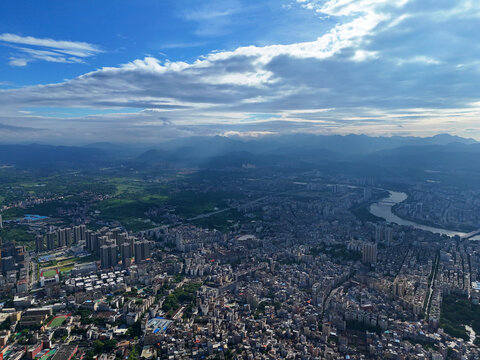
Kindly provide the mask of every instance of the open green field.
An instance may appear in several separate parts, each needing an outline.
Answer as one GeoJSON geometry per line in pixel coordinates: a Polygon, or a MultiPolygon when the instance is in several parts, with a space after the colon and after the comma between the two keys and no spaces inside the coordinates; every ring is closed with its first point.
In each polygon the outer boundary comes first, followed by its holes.
{"type": "Polygon", "coordinates": [[[110,184],[115,184],[117,189],[116,194],[113,198],[102,201],[97,204],[95,209],[100,212],[95,216],[103,220],[117,220],[129,230],[136,231],[147,229],[165,223],[164,214],[174,214],[183,219],[187,219],[201,214],[228,207],[226,200],[236,198],[239,194],[218,192],[200,192],[188,190],[181,190],[177,188],[178,182],[175,186],[142,181],[137,179],[119,178],[112,178],[110,184]]]}
{"type": "Polygon", "coordinates": [[[67,317],[68,316],[60,315],[62,316],[58,316],[52,319],[50,323],[48,325],[49,328],[55,328],[60,326],[66,321],[67,317]]]}
{"type": "Polygon", "coordinates": [[[144,180],[132,178],[112,177],[107,180],[110,185],[115,186],[115,195],[119,195],[131,192],[136,192],[143,191],[147,185],[147,184],[144,180]]]}
{"type": "Polygon", "coordinates": [[[81,174],[78,172],[69,172],[45,176],[36,173],[20,172],[13,169],[7,171],[0,168],[0,203],[7,204],[20,201],[33,196],[49,198],[53,196],[63,196],[65,200],[54,201],[32,206],[25,209],[17,208],[9,209],[3,213],[3,219],[13,219],[21,217],[25,214],[35,214],[54,217],[58,215],[57,209],[60,208],[66,209],[74,207],[80,203],[91,200],[92,195],[103,195],[114,194],[117,189],[116,185],[111,183],[105,178],[101,176],[92,174],[81,174]]]}
{"type": "Polygon", "coordinates": [[[155,184],[151,184],[138,179],[122,178],[113,178],[108,180],[110,185],[115,187],[116,190],[113,198],[99,202],[96,207],[101,213],[99,218],[106,219],[113,219],[121,221],[130,218],[140,219],[145,217],[145,213],[150,208],[161,205],[168,199],[168,191],[163,185],[155,184]]]}
{"type": "Polygon", "coordinates": [[[71,174],[65,174],[46,177],[34,178],[33,181],[25,181],[18,184],[24,191],[37,194],[48,193],[61,193],[67,195],[86,193],[95,193],[99,194],[114,193],[116,189],[114,185],[99,177],[94,176],[80,175],[76,172],[71,174]],[[64,181],[66,176],[68,177],[68,181],[64,181]]]}
{"type": "Polygon", "coordinates": [[[55,269],[48,269],[50,270],[46,270],[42,272],[44,277],[47,278],[51,278],[55,277],[55,276],[57,273],[55,269]]]}
{"type": "Polygon", "coordinates": [[[98,204],[98,209],[101,213],[101,217],[111,218],[134,217],[138,218],[145,217],[144,213],[150,208],[164,204],[168,197],[165,195],[146,195],[135,199],[131,197],[110,199],[103,201],[98,204]]]}
{"type": "Polygon", "coordinates": [[[247,218],[243,213],[239,212],[235,209],[232,209],[227,211],[203,218],[191,221],[196,225],[204,228],[215,229],[225,232],[231,230],[235,224],[244,221],[249,221],[262,219],[263,215],[261,211],[257,211],[254,218],[247,218]]]}
{"type": "Polygon", "coordinates": [[[227,208],[228,206],[225,200],[228,199],[234,199],[238,197],[238,194],[221,192],[204,192],[185,191],[173,194],[169,198],[167,202],[169,205],[175,208],[175,214],[185,219],[220,209],[227,208]]]}
{"type": "Polygon", "coordinates": [[[72,265],[63,267],[62,266],[59,270],[63,276],[64,273],[65,274],[67,274],[71,272],[71,271],[74,267],[73,263],[72,265]]]}
{"type": "MultiPolygon", "coordinates": [[[[118,221],[130,231],[137,231],[172,223],[172,214],[184,220],[207,213],[228,208],[231,200],[240,199],[242,194],[235,192],[209,190],[204,192],[196,190],[204,183],[215,188],[214,183],[225,181],[223,172],[211,174],[195,173],[181,174],[175,171],[165,172],[158,181],[146,173],[125,174],[124,169],[113,169],[92,173],[71,172],[44,176],[25,175],[17,174],[0,182],[0,199],[7,203],[20,200],[33,195],[46,197],[63,196],[63,199],[32,206],[26,209],[16,208],[10,209],[3,214],[4,219],[15,219],[28,214],[36,214],[62,221],[67,226],[72,221],[63,210],[72,210],[80,206],[88,206],[93,217],[102,221],[118,221]],[[90,202],[95,195],[109,195],[113,197],[94,203],[90,202]]],[[[236,222],[253,220],[232,210],[208,218],[200,219],[193,223],[202,226],[227,230],[236,222]]],[[[27,227],[10,225],[13,230],[4,230],[0,235],[6,241],[24,242],[31,250],[34,246],[34,235],[26,232],[27,227]]],[[[90,229],[100,225],[94,222],[88,225],[90,229]]],[[[70,270],[58,268],[64,273],[70,270]]]]}

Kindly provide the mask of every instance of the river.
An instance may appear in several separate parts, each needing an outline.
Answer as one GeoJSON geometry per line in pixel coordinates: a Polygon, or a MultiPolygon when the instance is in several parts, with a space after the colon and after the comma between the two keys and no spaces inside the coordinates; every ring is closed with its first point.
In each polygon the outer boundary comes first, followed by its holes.
{"type": "Polygon", "coordinates": [[[389,191],[389,197],[381,199],[377,202],[372,204],[369,208],[370,213],[378,217],[384,218],[388,223],[394,223],[399,225],[412,226],[419,229],[452,237],[456,235],[462,236],[466,235],[466,233],[434,227],[421,224],[401,218],[396,215],[391,211],[393,206],[406,200],[408,196],[406,193],[401,192],[389,191]]]}

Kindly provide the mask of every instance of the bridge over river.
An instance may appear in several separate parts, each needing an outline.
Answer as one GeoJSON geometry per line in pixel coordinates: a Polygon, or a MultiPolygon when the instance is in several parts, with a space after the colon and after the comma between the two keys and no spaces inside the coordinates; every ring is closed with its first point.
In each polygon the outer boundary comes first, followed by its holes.
{"type": "Polygon", "coordinates": [[[476,235],[480,235],[480,229],[476,229],[478,230],[475,230],[471,232],[464,234],[466,235],[461,236],[462,239],[469,239],[476,236],[476,235]]]}

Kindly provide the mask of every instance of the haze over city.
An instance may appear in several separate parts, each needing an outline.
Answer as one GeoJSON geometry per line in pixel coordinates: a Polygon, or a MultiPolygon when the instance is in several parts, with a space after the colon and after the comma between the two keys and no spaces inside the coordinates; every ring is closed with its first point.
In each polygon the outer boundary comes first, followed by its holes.
{"type": "Polygon", "coordinates": [[[480,1],[468,0],[129,0],[102,1],[4,0],[0,2],[0,360],[340,360],[480,360],[480,45],[480,1]]]}

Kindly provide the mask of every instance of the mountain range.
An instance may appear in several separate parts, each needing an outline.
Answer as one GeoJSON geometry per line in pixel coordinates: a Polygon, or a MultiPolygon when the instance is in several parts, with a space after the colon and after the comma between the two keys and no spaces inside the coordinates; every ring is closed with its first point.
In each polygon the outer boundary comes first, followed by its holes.
{"type": "Polygon", "coordinates": [[[204,169],[248,168],[311,169],[352,174],[360,176],[419,176],[431,177],[434,173],[444,181],[447,176],[468,176],[475,180],[480,172],[480,144],[474,140],[445,134],[425,138],[396,136],[390,137],[370,137],[365,135],[327,136],[323,135],[295,134],[296,135],[271,136],[249,139],[224,137],[220,136],[183,138],[158,144],[125,144],[99,143],[76,147],[32,144],[28,145],[0,145],[0,165],[8,165],[23,169],[78,169],[125,165],[139,169],[162,167],[176,168],[193,167],[204,169]]]}

